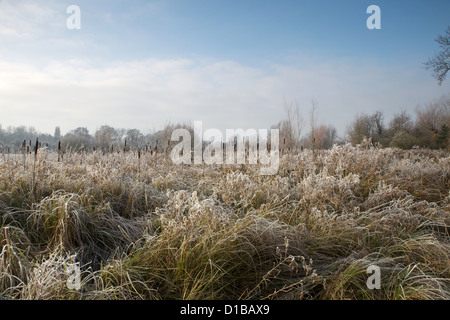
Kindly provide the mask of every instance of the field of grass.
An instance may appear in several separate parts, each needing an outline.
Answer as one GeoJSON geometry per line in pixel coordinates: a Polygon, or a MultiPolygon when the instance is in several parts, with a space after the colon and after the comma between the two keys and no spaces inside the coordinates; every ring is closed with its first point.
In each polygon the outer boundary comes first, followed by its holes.
{"type": "Polygon", "coordinates": [[[297,154],[282,155],[278,175],[261,176],[257,165],[173,165],[160,154],[157,159],[149,154],[136,154],[66,153],[62,161],[57,162],[57,154],[40,150],[37,156],[2,155],[0,159],[0,298],[7,299],[331,299],[450,299],[450,190],[450,155],[444,151],[383,149],[346,145],[313,154],[309,149],[297,154]],[[366,282],[370,275],[366,271],[371,264],[380,267],[381,289],[369,289],[366,282]],[[79,263],[82,283],[79,289],[68,286],[71,275],[69,265],[79,263]]]}

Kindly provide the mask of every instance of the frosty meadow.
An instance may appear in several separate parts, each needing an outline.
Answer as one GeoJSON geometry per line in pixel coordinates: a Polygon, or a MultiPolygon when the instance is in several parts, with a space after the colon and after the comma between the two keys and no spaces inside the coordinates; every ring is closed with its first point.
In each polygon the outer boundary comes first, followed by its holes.
{"type": "Polygon", "coordinates": [[[277,173],[279,165],[279,129],[271,129],[269,138],[267,129],[259,129],[257,134],[256,129],[226,129],[226,136],[224,141],[222,132],[218,129],[210,128],[203,133],[203,126],[202,121],[194,121],[194,134],[193,140],[189,130],[182,128],[173,130],[171,138],[171,142],[183,140],[173,147],[171,154],[171,159],[174,164],[192,164],[199,165],[204,163],[210,165],[217,164],[219,165],[224,164],[224,149],[226,149],[225,164],[246,164],[246,157],[249,165],[264,165],[260,169],[260,174],[265,175],[273,175],[277,173]],[[204,141],[209,141],[210,143],[204,147],[204,141]],[[270,151],[268,151],[269,141],[270,137],[270,151]]]}

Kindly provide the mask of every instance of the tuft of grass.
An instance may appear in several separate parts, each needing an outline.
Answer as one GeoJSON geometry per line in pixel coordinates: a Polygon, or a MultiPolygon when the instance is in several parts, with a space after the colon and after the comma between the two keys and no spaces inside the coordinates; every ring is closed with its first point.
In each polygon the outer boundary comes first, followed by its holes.
{"type": "Polygon", "coordinates": [[[137,155],[130,151],[117,154],[108,154],[65,151],[64,155],[41,150],[32,157],[13,155],[0,159],[0,296],[4,298],[31,299],[448,299],[450,294],[450,236],[449,154],[435,151],[411,151],[345,145],[321,152],[304,151],[300,154],[282,154],[278,175],[261,177],[258,166],[174,166],[166,156],[142,152],[137,155]],[[66,284],[70,276],[68,264],[79,263],[81,270],[81,290],[70,289],[66,284]],[[367,268],[373,264],[381,268],[381,289],[369,290],[367,268]]]}

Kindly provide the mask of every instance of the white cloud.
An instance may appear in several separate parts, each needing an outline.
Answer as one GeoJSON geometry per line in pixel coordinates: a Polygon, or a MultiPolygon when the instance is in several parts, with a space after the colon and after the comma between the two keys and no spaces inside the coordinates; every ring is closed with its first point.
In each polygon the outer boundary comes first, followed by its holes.
{"type": "Polygon", "coordinates": [[[2,38],[7,37],[29,39],[38,34],[50,31],[54,27],[61,25],[66,22],[62,13],[55,10],[53,5],[39,3],[35,1],[11,0],[4,0],[0,2],[0,35],[2,38]]]}
{"type": "Polygon", "coordinates": [[[87,126],[91,132],[103,124],[127,128],[137,128],[145,132],[151,128],[159,128],[169,121],[203,120],[204,127],[224,128],[266,128],[283,118],[282,99],[297,100],[300,104],[307,120],[312,98],[319,102],[319,117],[323,122],[335,124],[341,134],[357,112],[369,113],[379,110],[385,112],[387,118],[397,107],[414,107],[419,103],[430,100],[446,92],[445,86],[438,88],[432,80],[420,78],[423,71],[409,72],[371,66],[330,63],[302,68],[286,65],[270,65],[260,68],[250,67],[231,61],[222,61],[179,59],[148,59],[143,61],[112,62],[103,67],[92,66],[89,61],[79,60],[55,61],[40,68],[32,65],[0,61],[0,104],[1,122],[4,128],[10,125],[29,125],[45,132],[52,132],[57,124],[65,131],[81,126],[87,126]]]}
{"type": "Polygon", "coordinates": [[[145,129],[163,126],[168,121],[202,120],[205,127],[228,128],[266,128],[284,118],[282,103],[283,99],[298,101],[307,120],[312,98],[318,102],[320,121],[335,124],[342,135],[346,126],[358,112],[370,113],[379,110],[385,113],[386,118],[403,107],[414,109],[417,104],[426,102],[449,92],[448,81],[441,88],[421,66],[388,68],[383,63],[330,59],[324,60],[321,52],[315,56],[290,56],[281,63],[272,62],[255,67],[232,61],[220,61],[209,58],[191,59],[151,59],[128,61],[109,61],[114,54],[114,40],[123,40],[126,47],[126,36],[103,39],[106,35],[102,28],[130,22],[143,15],[150,19],[165,15],[160,1],[129,8],[124,12],[95,10],[91,8],[91,29],[82,27],[82,33],[67,31],[65,23],[67,18],[66,9],[69,4],[56,1],[2,0],[0,5],[0,122],[4,128],[8,126],[29,125],[51,133],[57,124],[65,131],[86,125],[91,131],[104,124],[120,127],[145,129]],[[96,26],[97,19],[103,23],[96,26]]]}

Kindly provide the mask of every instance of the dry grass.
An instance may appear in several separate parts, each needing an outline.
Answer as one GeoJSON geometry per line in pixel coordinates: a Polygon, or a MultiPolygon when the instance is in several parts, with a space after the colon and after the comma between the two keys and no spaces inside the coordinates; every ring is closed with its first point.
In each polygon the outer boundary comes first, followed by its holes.
{"type": "Polygon", "coordinates": [[[58,154],[42,151],[24,161],[21,154],[0,161],[0,298],[33,299],[450,299],[449,231],[450,217],[450,155],[439,151],[382,149],[345,145],[314,154],[309,149],[299,154],[284,155],[280,160],[279,174],[272,176],[261,176],[257,166],[174,166],[161,155],[157,160],[147,153],[133,154],[67,153],[58,162],[58,154]],[[70,276],[67,266],[77,262],[81,267],[81,290],[69,289],[67,283],[70,276]],[[369,265],[378,265],[381,271],[381,289],[369,290],[366,284],[369,265]]]}

